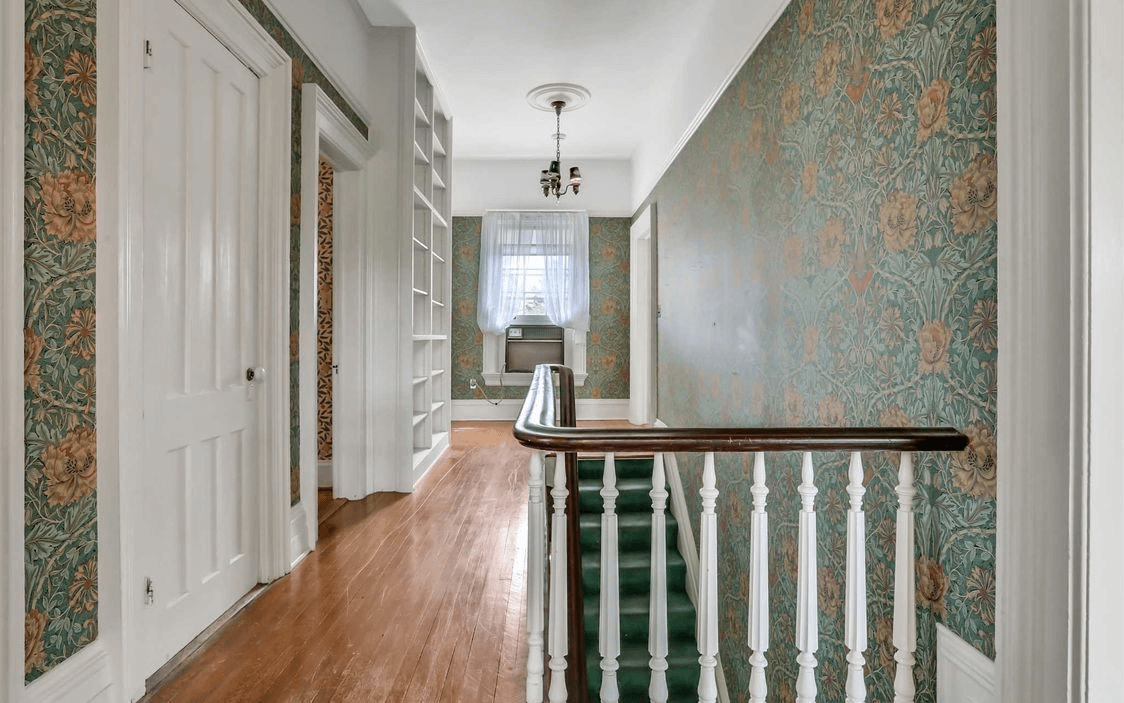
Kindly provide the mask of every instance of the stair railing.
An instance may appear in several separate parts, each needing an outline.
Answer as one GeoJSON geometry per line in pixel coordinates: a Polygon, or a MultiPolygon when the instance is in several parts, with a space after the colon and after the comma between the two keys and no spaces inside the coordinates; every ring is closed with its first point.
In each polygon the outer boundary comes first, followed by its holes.
{"type": "Polygon", "coordinates": [[[967,447],[968,437],[952,428],[583,428],[575,427],[573,375],[564,365],[538,365],[514,429],[515,439],[535,451],[530,462],[528,526],[528,653],[526,694],[528,703],[542,703],[544,692],[544,579],[547,575],[546,534],[545,453],[574,457],[572,473],[566,469],[570,461],[557,462],[553,482],[546,644],[550,670],[548,702],[565,703],[573,693],[585,697],[585,685],[566,675],[570,645],[585,640],[571,636],[582,623],[580,611],[575,621],[573,608],[582,602],[568,597],[581,582],[574,579],[575,564],[567,556],[567,544],[578,542],[567,526],[567,514],[576,515],[576,506],[566,500],[576,489],[576,452],[605,454],[599,653],[603,672],[600,699],[605,703],[619,701],[615,672],[620,651],[614,460],[619,452],[654,453],[651,600],[649,608],[650,702],[667,703],[667,633],[664,511],[667,505],[663,452],[703,452],[696,637],[699,653],[699,703],[715,703],[718,694],[715,671],[718,656],[717,537],[715,453],[754,452],[748,616],[751,674],[749,696],[750,703],[764,703],[768,694],[764,673],[769,640],[768,518],[765,453],[802,451],[800,495],[796,639],[799,671],[795,686],[797,703],[814,703],[817,693],[815,673],[818,638],[815,485],[811,451],[849,451],[845,623],[847,674],[845,689],[848,703],[866,702],[863,653],[867,648],[865,529],[862,451],[899,452],[893,626],[895,703],[912,703],[915,693],[916,612],[914,576],[913,453],[958,451],[967,447]],[[554,375],[559,379],[561,408],[555,412],[554,375]]]}

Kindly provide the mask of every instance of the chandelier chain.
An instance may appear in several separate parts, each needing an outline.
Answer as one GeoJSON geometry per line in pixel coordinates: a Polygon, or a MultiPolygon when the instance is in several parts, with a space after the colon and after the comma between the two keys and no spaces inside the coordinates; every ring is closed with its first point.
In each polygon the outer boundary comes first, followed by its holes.
{"type": "Polygon", "coordinates": [[[560,126],[560,118],[561,108],[559,105],[556,109],[556,132],[555,136],[556,144],[556,161],[560,162],[560,141],[561,137],[560,126]]]}

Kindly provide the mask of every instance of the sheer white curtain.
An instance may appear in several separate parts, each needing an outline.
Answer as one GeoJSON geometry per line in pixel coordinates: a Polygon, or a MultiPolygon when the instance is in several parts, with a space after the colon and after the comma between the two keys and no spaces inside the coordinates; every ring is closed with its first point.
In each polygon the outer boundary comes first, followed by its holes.
{"type": "Polygon", "coordinates": [[[566,211],[546,212],[487,210],[483,215],[478,303],[478,325],[485,333],[502,334],[521,310],[527,294],[529,276],[534,275],[526,264],[526,257],[543,257],[546,271],[542,274],[542,289],[545,312],[552,324],[584,334],[589,328],[589,287],[588,214],[584,211],[566,211]]]}

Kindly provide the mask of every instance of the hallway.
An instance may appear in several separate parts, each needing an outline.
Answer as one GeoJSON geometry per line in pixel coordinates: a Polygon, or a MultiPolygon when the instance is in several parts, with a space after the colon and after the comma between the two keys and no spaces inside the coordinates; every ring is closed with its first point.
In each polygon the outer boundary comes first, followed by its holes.
{"type": "Polygon", "coordinates": [[[527,463],[530,453],[512,440],[510,423],[454,423],[451,447],[412,494],[378,494],[346,504],[320,525],[320,545],[288,575],[270,586],[143,701],[150,703],[210,701],[365,701],[482,703],[520,699],[524,678],[527,463]]]}

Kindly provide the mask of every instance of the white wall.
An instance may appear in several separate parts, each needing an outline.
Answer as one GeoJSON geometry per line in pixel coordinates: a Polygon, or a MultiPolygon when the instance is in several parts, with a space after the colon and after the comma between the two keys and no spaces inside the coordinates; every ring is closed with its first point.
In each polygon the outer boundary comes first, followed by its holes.
{"type": "Polygon", "coordinates": [[[556,206],[571,209],[586,209],[591,216],[612,217],[632,216],[634,209],[631,202],[632,184],[632,170],[630,162],[625,160],[576,159],[568,162],[563,152],[563,167],[580,166],[584,185],[578,196],[567,194],[559,201],[545,198],[537,185],[540,172],[552,157],[551,145],[546,143],[541,159],[453,159],[452,210],[454,216],[480,216],[485,209],[542,209],[556,206]]]}
{"type": "Polygon", "coordinates": [[[665,95],[653,111],[653,119],[638,127],[646,132],[633,156],[633,185],[630,215],[636,211],[720,96],[729,82],[750,56],[790,0],[714,0],[700,31],[700,37],[675,75],[668,76],[665,95]],[[742,31],[729,31],[729,27],[760,28],[755,36],[748,36],[742,31]]]}
{"type": "Polygon", "coordinates": [[[265,0],[266,5],[270,7],[306,52],[365,121],[369,123],[376,108],[376,98],[374,82],[368,79],[368,42],[370,23],[352,0],[265,0]]]}

